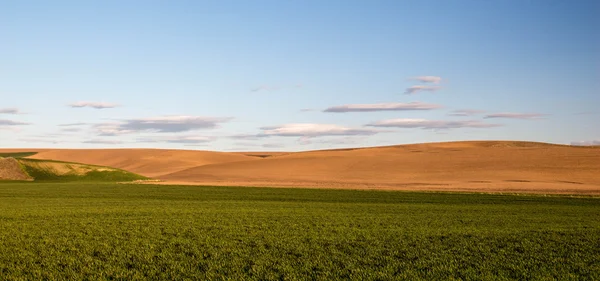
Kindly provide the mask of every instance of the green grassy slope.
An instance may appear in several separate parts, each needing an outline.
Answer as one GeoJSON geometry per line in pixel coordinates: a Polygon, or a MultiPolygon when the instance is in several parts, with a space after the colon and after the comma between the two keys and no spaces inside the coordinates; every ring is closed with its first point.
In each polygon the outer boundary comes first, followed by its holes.
{"type": "Polygon", "coordinates": [[[584,198],[368,191],[174,186],[62,183],[9,183],[0,185],[0,274],[8,280],[120,279],[126,280],[329,280],[600,280],[600,198],[584,198]]]}
{"type": "Polygon", "coordinates": [[[146,177],[114,168],[83,164],[49,160],[43,160],[22,158],[18,160],[26,172],[37,181],[77,181],[100,182],[106,181],[111,182],[128,181],[148,179],[146,177]]]}
{"type": "Polygon", "coordinates": [[[21,158],[28,157],[37,154],[37,152],[0,152],[0,157],[4,157],[21,158]]]}

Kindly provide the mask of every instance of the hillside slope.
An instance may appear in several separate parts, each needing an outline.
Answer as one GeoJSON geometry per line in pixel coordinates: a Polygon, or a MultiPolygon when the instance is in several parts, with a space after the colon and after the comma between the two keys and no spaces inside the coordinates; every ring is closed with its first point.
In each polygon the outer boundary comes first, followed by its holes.
{"type": "Polygon", "coordinates": [[[27,175],[36,181],[82,181],[105,182],[115,182],[141,180],[147,179],[146,177],[116,168],[92,165],[68,162],[64,162],[51,160],[27,159],[16,159],[27,175]]]}
{"type": "Polygon", "coordinates": [[[239,154],[208,151],[176,150],[148,149],[54,149],[40,152],[30,158],[37,159],[49,159],[113,167],[150,177],[155,177],[172,173],[194,167],[211,164],[225,163],[239,161],[255,160],[258,158],[239,154]]]}
{"type": "Polygon", "coordinates": [[[196,167],[159,177],[167,181],[185,183],[239,185],[377,188],[408,189],[426,189],[443,190],[447,189],[505,191],[529,190],[572,191],[587,193],[600,193],[600,147],[578,147],[526,142],[502,142],[482,141],[421,144],[355,149],[302,152],[270,157],[254,161],[215,164],[196,167]]]}
{"type": "Polygon", "coordinates": [[[33,180],[23,169],[17,160],[13,158],[4,158],[0,157],[0,180],[20,181],[33,180]]]}

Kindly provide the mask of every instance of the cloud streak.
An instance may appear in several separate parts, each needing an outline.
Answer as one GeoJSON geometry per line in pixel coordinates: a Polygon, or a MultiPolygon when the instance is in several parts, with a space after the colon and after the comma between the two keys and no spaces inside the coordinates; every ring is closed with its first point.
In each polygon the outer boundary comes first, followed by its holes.
{"type": "Polygon", "coordinates": [[[17,126],[26,125],[30,125],[30,123],[21,122],[17,121],[15,121],[4,119],[0,119],[0,126],[17,126]]]}
{"type": "Polygon", "coordinates": [[[103,123],[94,125],[95,128],[101,136],[113,136],[138,132],[143,132],[174,133],[217,128],[219,124],[230,121],[233,118],[229,117],[219,118],[215,117],[189,116],[161,116],[159,117],[155,117],[123,120],[119,122],[107,123],[103,123]]]}
{"type": "Polygon", "coordinates": [[[64,127],[73,126],[79,126],[88,125],[88,123],[70,123],[66,124],[59,124],[58,126],[64,127]]]}
{"type": "Polygon", "coordinates": [[[534,113],[520,113],[504,112],[506,113],[501,113],[489,114],[483,117],[486,119],[498,118],[511,119],[541,119],[546,116],[546,114],[534,113]]]}
{"type": "Polygon", "coordinates": [[[163,142],[165,143],[188,144],[198,144],[211,142],[217,139],[216,137],[208,136],[176,136],[172,137],[151,137],[141,138],[137,139],[138,142],[157,143],[163,142]]]}
{"type": "Polygon", "coordinates": [[[580,141],[572,142],[571,145],[576,146],[600,146],[600,140],[592,140],[590,141],[580,141]]]}
{"type": "Polygon", "coordinates": [[[99,102],[82,101],[80,102],[75,102],[68,105],[69,106],[73,108],[82,108],[86,107],[98,109],[103,109],[114,108],[118,106],[118,105],[113,103],[99,102]]]}
{"type": "Polygon", "coordinates": [[[482,110],[462,109],[464,110],[456,110],[448,114],[448,115],[453,116],[472,116],[482,114],[486,112],[482,110]]]}
{"type": "Polygon", "coordinates": [[[113,140],[94,139],[90,140],[87,140],[82,142],[82,143],[89,144],[100,144],[111,145],[120,144],[124,143],[122,141],[114,140],[113,140]]]}
{"type": "Polygon", "coordinates": [[[491,124],[482,122],[477,120],[457,121],[436,120],[418,119],[389,119],[375,122],[368,124],[365,126],[376,127],[399,128],[411,128],[434,129],[446,129],[469,128],[489,128],[502,126],[498,124],[491,124]]]}
{"type": "Polygon", "coordinates": [[[421,92],[434,92],[442,88],[439,86],[434,86],[420,85],[416,85],[410,87],[405,90],[404,94],[408,95],[415,94],[421,92]]]}
{"type": "Polygon", "coordinates": [[[14,114],[12,115],[22,114],[18,108],[0,108],[0,114],[14,114]]]}
{"type": "Polygon", "coordinates": [[[400,111],[423,110],[431,110],[441,108],[441,106],[436,104],[430,104],[418,102],[411,102],[409,103],[388,103],[366,104],[351,104],[331,107],[324,110],[323,112],[343,113],[350,112],[363,112],[386,111],[400,111]]]}
{"type": "Polygon", "coordinates": [[[442,78],[438,76],[416,76],[418,77],[413,77],[409,79],[411,80],[415,80],[424,83],[433,83],[438,84],[441,82],[442,78]]]}
{"type": "Polygon", "coordinates": [[[309,137],[332,136],[342,136],[365,135],[373,135],[379,132],[378,131],[367,129],[362,129],[352,128],[331,124],[294,123],[296,124],[287,124],[279,126],[262,127],[263,132],[258,135],[265,137],[272,136],[295,137],[309,137]]]}

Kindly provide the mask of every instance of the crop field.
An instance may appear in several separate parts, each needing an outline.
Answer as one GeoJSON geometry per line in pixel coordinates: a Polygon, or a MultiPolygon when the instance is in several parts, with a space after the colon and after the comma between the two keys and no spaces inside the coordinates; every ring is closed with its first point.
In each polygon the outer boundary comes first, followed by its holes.
{"type": "Polygon", "coordinates": [[[0,183],[0,274],[4,280],[147,280],[333,280],[338,279],[375,280],[600,280],[600,199],[588,197],[533,196],[336,190],[141,185],[102,183],[23,183],[0,183]]]}

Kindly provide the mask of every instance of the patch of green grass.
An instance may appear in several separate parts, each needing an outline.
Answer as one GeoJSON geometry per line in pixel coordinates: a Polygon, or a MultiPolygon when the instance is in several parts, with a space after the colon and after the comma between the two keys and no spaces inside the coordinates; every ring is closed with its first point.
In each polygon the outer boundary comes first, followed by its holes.
{"type": "Polygon", "coordinates": [[[5,280],[78,280],[82,279],[153,280],[366,280],[600,280],[600,198],[589,198],[398,192],[179,186],[61,183],[6,183],[0,185],[0,275],[5,280]]]}
{"type": "Polygon", "coordinates": [[[0,157],[7,157],[18,158],[22,158],[32,156],[38,153],[39,152],[9,152],[1,153],[0,151],[0,157]]]}
{"type": "Polygon", "coordinates": [[[147,179],[146,177],[122,170],[114,168],[104,170],[108,167],[81,164],[50,160],[28,159],[18,159],[24,171],[36,181],[58,181],[62,182],[73,181],[98,182],[113,182],[130,181],[147,179]],[[38,165],[44,163],[54,163],[65,164],[65,166],[74,165],[82,165],[92,170],[84,174],[73,173],[67,174],[61,174],[50,168],[38,165]]]}

